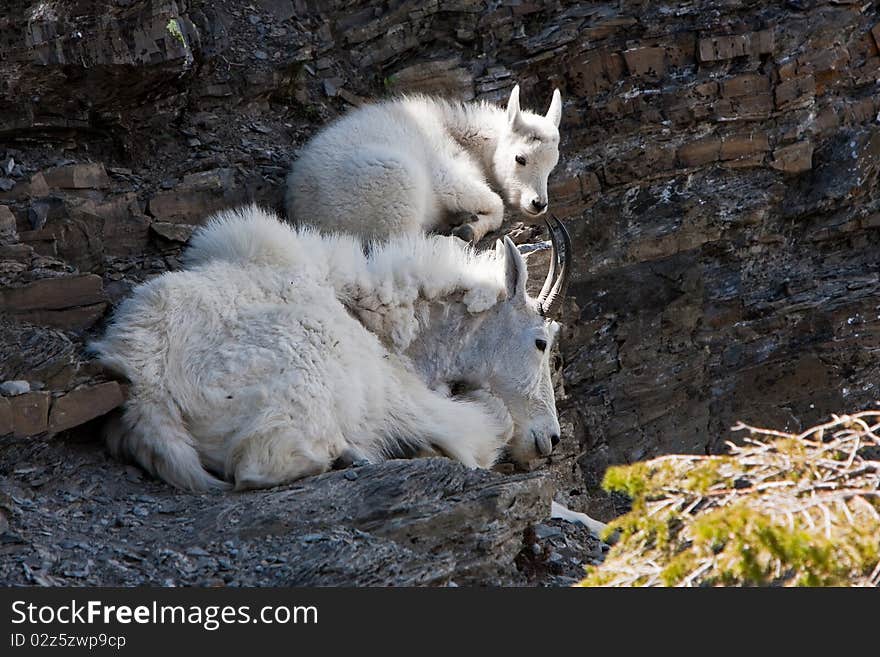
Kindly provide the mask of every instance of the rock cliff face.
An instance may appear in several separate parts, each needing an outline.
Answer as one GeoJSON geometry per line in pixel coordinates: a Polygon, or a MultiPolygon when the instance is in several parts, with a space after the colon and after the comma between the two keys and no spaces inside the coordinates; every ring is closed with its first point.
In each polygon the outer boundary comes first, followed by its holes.
{"type": "MultiPolygon", "coordinates": [[[[862,407],[879,398],[880,364],[880,3],[837,0],[688,2],[455,1],[451,2],[259,0],[102,0],[71,2],[8,0],[0,23],[0,380],[24,379],[32,391],[0,399],[0,434],[54,434],[87,421],[120,402],[123,392],[92,368],[80,347],[134,283],[179,265],[177,257],[193,228],[212,210],[250,200],[280,208],[283,175],[298,145],[328,120],[361,103],[390,93],[422,91],[501,101],[515,82],[521,83],[524,106],[544,108],[554,86],[564,91],[562,159],[551,180],[551,208],[572,231],[577,255],[562,350],[560,413],[566,435],[550,465],[563,501],[601,516],[613,512],[613,500],[592,493],[608,463],[630,462],[663,453],[719,451],[735,419],[782,427],[807,426],[831,412],[862,407]]],[[[537,228],[513,226],[520,240],[539,235],[537,228]]]]}

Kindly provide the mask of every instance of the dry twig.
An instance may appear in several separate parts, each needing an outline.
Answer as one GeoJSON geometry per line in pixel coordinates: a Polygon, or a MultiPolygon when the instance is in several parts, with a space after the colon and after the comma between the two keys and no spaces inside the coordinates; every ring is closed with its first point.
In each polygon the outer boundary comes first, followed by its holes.
{"type": "Polygon", "coordinates": [[[583,585],[863,585],[880,586],[880,461],[875,459],[880,443],[880,410],[872,410],[832,417],[830,421],[797,434],[737,424],[733,430],[750,432],[741,445],[730,444],[730,455],[713,457],[667,456],[648,462],[609,469],[605,487],[625,492],[633,498],[633,511],[610,525],[621,536],[603,565],[590,571],[583,585]]]}

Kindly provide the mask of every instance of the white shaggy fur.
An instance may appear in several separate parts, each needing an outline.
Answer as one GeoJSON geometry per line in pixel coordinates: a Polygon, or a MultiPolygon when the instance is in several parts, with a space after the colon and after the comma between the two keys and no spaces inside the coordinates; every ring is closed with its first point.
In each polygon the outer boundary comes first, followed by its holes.
{"type": "Polygon", "coordinates": [[[560,92],[555,90],[546,117],[519,108],[519,86],[515,86],[505,111],[489,103],[456,103],[423,96],[405,97],[356,109],[319,132],[303,149],[287,181],[286,202],[288,216],[298,224],[311,224],[326,232],[342,232],[357,235],[366,240],[384,239],[392,235],[440,230],[464,218],[464,222],[454,233],[470,242],[501,226],[505,201],[531,221],[545,212],[548,204],[547,180],[558,161],[559,127],[562,109],[560,92]]]}
{"type": "Polygon", "coordinates": [[[478,254],[451,237],[404,235],[374,247],[368,257],[354,236],[322,236],[307,227],[296,230],[255,207],[221,213],[195,234],[185,258],[187,269],[166,274],[138,287],[119,307],[104,337],[90,346],[103,364],[131,380],[130,394],[121,416],[108,427],[107,440],[113,453],[130,457],[174,486],[197,491],[215,487],[266,487],[328,470],[336,460],[377,460],[397,455],[444,454],[472,467],[490,467],[506,444],[518,461],[550,452],[559,432],[550,377],[549,350],[536,349],[536,340],[552,343],[559,327],[541,317],[525,290],[526,271],[523,259],[508,239],[494,251],[478,254]]]}

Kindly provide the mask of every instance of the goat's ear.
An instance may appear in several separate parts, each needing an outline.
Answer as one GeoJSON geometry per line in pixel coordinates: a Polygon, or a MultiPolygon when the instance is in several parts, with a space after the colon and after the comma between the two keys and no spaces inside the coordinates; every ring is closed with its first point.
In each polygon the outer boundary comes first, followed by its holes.
{"type": "Polygon", "coordinates": [[[554,122],[554,123],[558,129],[561,121],[562,109],[561,93],[558,88],[554,90],[550,106],[546,114],[546,118],[554,122]]]}
{"type": "MultiPolygon", "coordinates": [[[[508,236],[503,237],[503,248],[505,256],[505,277],[508,301],[526,302],[526,295],[527,267],[521,254],[516,246],[508,236]]],[[[496,250],[501,244],[496,245],[496,250]]]]}
{"type": "Polygon", "coordinates": [[[512,90],[507,105],[507,111],[508,125],[513,129],[515,129],[520,120],[520,91],[518,83],[512,90]]]}

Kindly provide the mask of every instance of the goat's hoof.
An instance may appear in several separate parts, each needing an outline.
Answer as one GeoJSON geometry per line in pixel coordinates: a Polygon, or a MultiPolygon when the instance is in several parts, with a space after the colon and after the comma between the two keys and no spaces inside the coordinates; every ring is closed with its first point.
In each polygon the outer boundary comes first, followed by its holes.
{"type": "Polygon", "coordinates": [[[456,227],[452,232],[454,236],[468,243],[473,243],[475,240],[475,233],[471,225],[467,224],[456,227]]]}
{"type": "Polygon", "coordinates": [[[332,462],[331,467],[332,470],[339,470],[362,467],[370,464],[370,461],[363,456],[359,451],[351,449],[346,449],[332,462]]]}
{"type": "Polygon", "coordinates": [[[447,225],[454,227],[471,223],[477,222],[480,218],[478,214],[467,210],[463,210],[450,213],[446,219],[447,225]]]}

